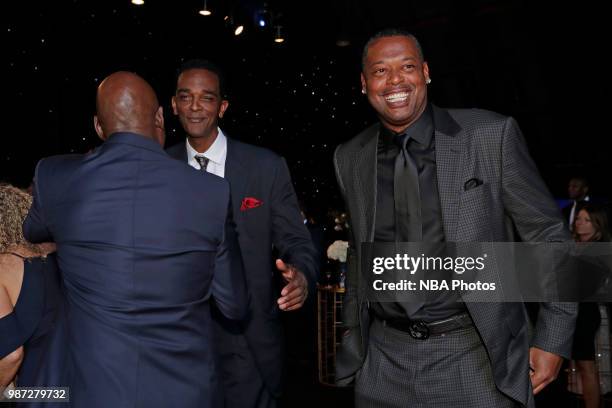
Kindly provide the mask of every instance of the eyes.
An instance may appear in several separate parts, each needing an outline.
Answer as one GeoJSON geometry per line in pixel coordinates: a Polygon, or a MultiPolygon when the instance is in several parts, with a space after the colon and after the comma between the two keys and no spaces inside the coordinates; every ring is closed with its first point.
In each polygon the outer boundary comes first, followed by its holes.
{"type": "MultiPolygon", "coordinates": [[[[194,95],[184,93],[177,95],[177,100],[182,103],[192,103],[193,99],[194,99],[194,95]]],[[[197,98],[199,101],[206,102],[213,102],[217,99],[214,95],[210,94],[204,94],[197,98]]]]}
{"type": "MultiPolygon", "coordinates": [[[[387,67],[376,67],[372,72],[373,75],[378,76],[382,76],[389,72],[391,70],[387,67]]],[[[415,71],[416,67],[416,65],[407,63],[408,64],[405,64],[400,67],[401,71],[407,73],[411,73],[415,71]]]]}

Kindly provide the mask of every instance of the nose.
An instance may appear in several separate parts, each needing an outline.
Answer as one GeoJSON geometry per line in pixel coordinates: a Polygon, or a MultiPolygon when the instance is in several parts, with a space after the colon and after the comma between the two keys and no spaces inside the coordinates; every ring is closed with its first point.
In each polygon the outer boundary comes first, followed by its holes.
{"type": "Polygon", "coordinates": [[[198,111],[202,108],[200,104],[199,103],[199,98],[193,98],[190,103],[189,108],[192,111],[198,111]]]}
{"type": "Polygon", "coordinates": [[[387,78],[387,82],[393,85],[396,85],[400,83],[404,80],[403,76],[400,70],[396,69],[392,69],[389,74],[387,78]]]}

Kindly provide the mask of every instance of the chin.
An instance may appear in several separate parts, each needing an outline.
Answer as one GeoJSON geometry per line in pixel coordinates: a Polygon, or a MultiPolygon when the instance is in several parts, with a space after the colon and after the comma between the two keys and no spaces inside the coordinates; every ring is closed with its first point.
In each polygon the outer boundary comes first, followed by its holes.
{"type": "Polygon", "coordinates": [[[404,123],[408,122],[414,118],[415,112],[413,109],[409,109],[403,108],[401,111],[397,110],[389,112],[389,119],[394,123],[404,123]]]}

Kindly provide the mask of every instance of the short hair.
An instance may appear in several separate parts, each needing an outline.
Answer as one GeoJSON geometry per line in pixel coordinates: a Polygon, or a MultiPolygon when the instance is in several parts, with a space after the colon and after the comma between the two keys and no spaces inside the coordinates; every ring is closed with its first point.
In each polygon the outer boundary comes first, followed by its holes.
{"type": "Polygon", "coordinates": [[[184,72],[188,70],[195,69],[201,69],[209,71],[213,73],[218,77],[220,97],[225,98],[226,96],[226,90],[225,75],[219,66],[212,62],[208,60],[204,59],[191,59],[183,62],[180,66],[177,72],[175,84],[175,87],[178,83],[178,79],[180,75],[184,72]]]}
{"type": "Polygon", "coordinates": [[[26,192],[8,184],[0,184],[0,253],[6,251],[15,246],[25,246],[33,250],[37,247],[25,240],[22,231],[22,225],[27,215],[32,203],[32,197],[26,192]]]}
{"type": "Polygon", "coordinates": [[[376,33],[368,39],[363,49],[362,56],[362,71],[365,67],[365,63],[368,51],[372,43],[382,38],[399,36],[407,38],[413,41],[417,50],[418,55],[422,62],[424,59],[424,54],[420,43],[417,38],[413,34],[408,31],[404,29],[398,28],[386,28],[376,33]]]}
{"type": "Polygon", "coordinates": [[[611,235],[608,214],[606,207],[600,204],[588,202],[585,202],[576,207],[576,216],[574,219],[574,223],[573,234],[576,241],[578,237],[576,233],[575,223],[579,212],[585,210],[588,214],[591,222],[594,228],[595,232],[591,240],[593,241],[608,242],[611,240],[611,235]]]}
{"type": "Polygon", "coordinates": [[[589,187],[589,183],[588,179],[584,176],[578,175],[579,176],[574,176],[570,178],[570,181],[573,181],[572,180],[580,182],[583,186],[588,188],[589,187]]]}

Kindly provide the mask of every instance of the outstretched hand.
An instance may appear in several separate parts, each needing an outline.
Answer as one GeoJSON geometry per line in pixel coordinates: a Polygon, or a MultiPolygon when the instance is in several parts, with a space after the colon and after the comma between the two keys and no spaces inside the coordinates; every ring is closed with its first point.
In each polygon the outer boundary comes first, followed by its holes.
{"type": "Polygon", "coordinates": [[[296,310],[302,307],[308,295],[308,283],[303,273],[293,266],[289,264],[285,264],[281,259],[276,259],[276,268],[281,272],[283,279],[287,283],[281,291],[281,296],[278,300],[279,308],[284,311],[291,311],[296,310]]]}

